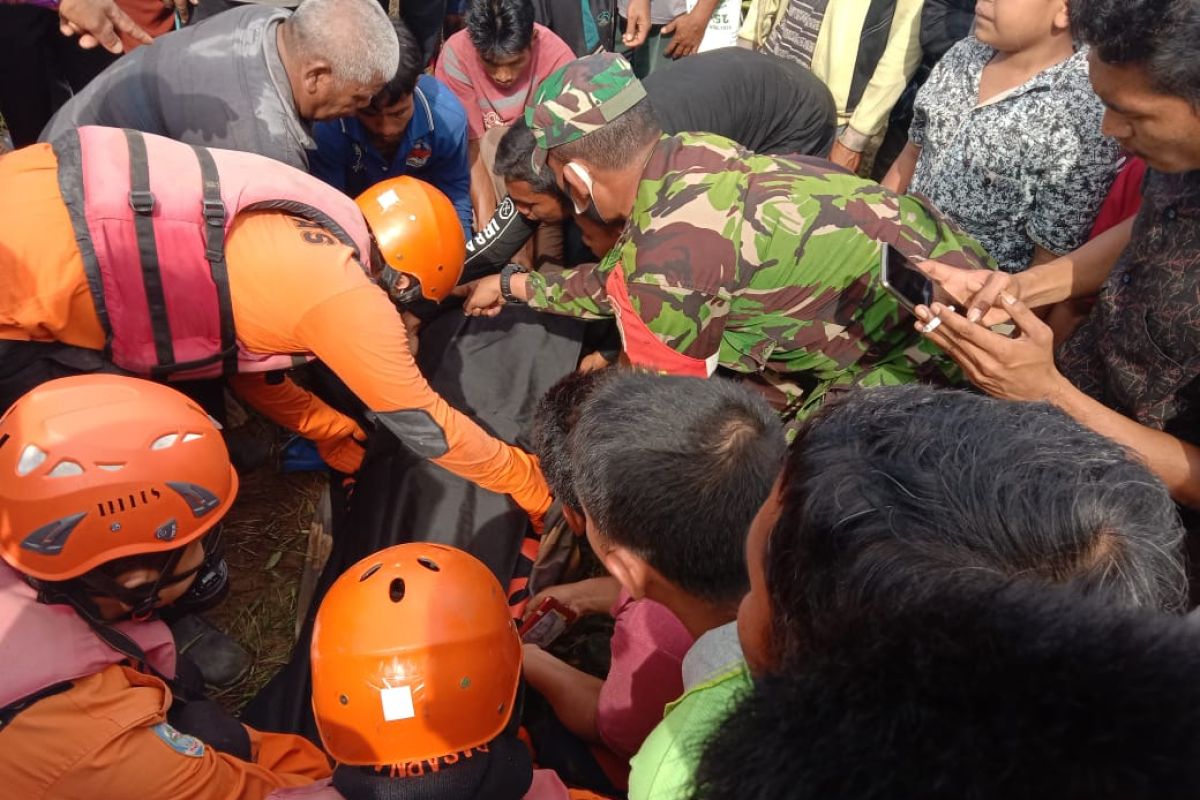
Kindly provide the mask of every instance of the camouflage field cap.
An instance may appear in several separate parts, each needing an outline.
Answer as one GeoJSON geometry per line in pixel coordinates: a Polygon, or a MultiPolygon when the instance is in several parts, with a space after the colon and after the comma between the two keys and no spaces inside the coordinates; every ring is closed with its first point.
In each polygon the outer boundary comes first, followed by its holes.
{"type": "Polygon", "coordinates": [[[548,76],[539,86],[535,94],[534,103],[525,109],[525,120],[537,141],[532,158],[534,171],[540,172],[549,149],[577,140],[602,127],[626,112],[646,96],[644,87],[634,74],[631,65],[620,55],[605,52],[587,56],[571,62],[548,76]]]}

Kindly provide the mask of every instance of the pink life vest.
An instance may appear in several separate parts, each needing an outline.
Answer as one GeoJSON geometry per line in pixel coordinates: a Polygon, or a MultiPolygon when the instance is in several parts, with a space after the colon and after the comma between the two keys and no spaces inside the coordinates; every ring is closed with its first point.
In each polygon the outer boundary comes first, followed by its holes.
{"type": "MultiPolygon", "coordinates": [[[[38,602],[37,593],[20,574],[5,563],[0,563],[0,709],[59,684],[95,674],[112,665],[126,660],[127,656],[105,643],[89,625],[70,605],[38,602]]],[[[164,677],[173,678],[175,674],[176,653],[173,638],[166,624],[160,621],[126,621],[112,626],[141,648],[149,665],[164,677]]]]}
{"type": "Polygon", "coordinates": [[[224,252],[225,237],[239,212],[258,209],[275,209],[314,221],[353,249],[365,268],[369,267],[369,231],[354,201],[319,180],[282,163],[255,154],[204,148],[130,130],[84,126],[53,141],[61,193],[69,213],[98,315],[106,336],[105,356],[117,366],[141,377],[195,379],[239,372],[284,369],[311,358],[311,354],[262,354],[246,351],[236,338],[224,252]]]}

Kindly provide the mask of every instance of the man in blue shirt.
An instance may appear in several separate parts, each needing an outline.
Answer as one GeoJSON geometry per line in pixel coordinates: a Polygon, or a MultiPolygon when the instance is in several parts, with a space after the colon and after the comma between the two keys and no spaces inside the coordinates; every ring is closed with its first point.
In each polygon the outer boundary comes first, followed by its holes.
{"type": "Polygon", "coordinates": [[[467,146],[467,122],[461,103],[449,89],[432,76],[421,74],[421,53],[415,39],[401,21],[395,23],[400,52],[399,66],[393,79],[355,116],[319,123],[313,127],[317,149],[310,153],[310,173],[353,197],[385,178],[407,174],[428,182],[446,194],[453,203],[468,238],[471,234],[472,211],[467,146]]]}

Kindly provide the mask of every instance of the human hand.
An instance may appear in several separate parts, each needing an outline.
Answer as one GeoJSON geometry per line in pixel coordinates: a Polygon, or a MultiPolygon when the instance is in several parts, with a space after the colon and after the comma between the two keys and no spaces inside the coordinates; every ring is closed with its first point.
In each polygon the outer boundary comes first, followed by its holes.
{"type": "Polygon", "coordinates": [[[119,35],[124,34],[144,44],[152,43],[153,39],[111,0],[62,0],[58,9],[60,17],[60,31],[67,36],[78,35],[80,48],[90,49],[99,45],[110,52],[118,54],[125,50],[119,35]]]}
{"type": "Polygon", "coordinates": [[[178,14],[181,22],[186,23],[189,17],[191,6],[198,5],[199,0],[162,0],[164,7],[169,9],[178,14]]]}
{"type": "Polygon", "coordinates": [[[1052,401],[1065,388],[1066,380],[1058,371],[1053,361],[1053,331],[1012,294],[1002,291],[1000,298],[1016,326],[1016,334],[1013,339],[971,322],[948,307],[936,302],[930,307],[918,306],[915,311],[919,321],[915,329],[940,347],[958,363],[970,381],[989,395],[1003,399],[1023,401],[1052,401]]]}
{"type": "Polygon", "coordinates": [[[620,591],[620,585],[615,578],[605,576],[551,587],[540,592],[532,597],[526,607],[524,617],[528,618],[548,597],[552,597],[579,617],[594,614],[607,613],[616,601],[620,591]]]}
{"type": "Polygon", "coordinates": [[[318,452],[327,465],[339,472],[349,475],[355,474],[361,466],[365,453],[364,445],[367,436],[358,425],[354,424],[352,428],[329,438],[314,442],[318,452]]]}
{"type": "Polygon", "coordinates": [[[856,174],[861,166],[863,154],[847,147],[839,140],[834,142],[829,155],[829,160],[839,165],[856,174]]]}
{"type": "Polygon", "coordinates": [[[641,46],[646,40],[651,26],[650,19],[650,5],[649,0],[630,0],[627,8],[626,19],[626,30],[622,37],[623,44],[629,48],[635,48],[641,46]]]}
{"type": "Polygon", "coordinates": [[[965,316],[968,322],[980,322],[987,327],[1007,322],[1010,317],[1007,305],[997,303],[1003,291],[1020,300],[1019,284],[1011,274],[996,270],[959,268],[932,260],[927,260],[916,264],[917,268],[932,280],[939,291],[935,295],[935,299],[944,304],[948,301],[965,310],[965,316]]]}
{"type": "Polygon", "coordinates": [[[421,324],[420,318],[408,311],[402,311],[401,316],[407,332],[409,346],[410,350],[414,357],[417,355],[419,347],[419,331],[421,324]]]}
{"type": "Polygon", "coordinates": [[[576,372],[579,374],[585,374],[606,368],[612,364],[600,351],[595,351],[583,357],[578,366],[576,372]]]}
{"type": "Polygon", "coordinates": [[[469,316],[480,316],[495,317],[506,303],[501,294],[499,275],[489,275],[471,284],[465,301],[463,305],[463,312],[469,316]]]}
{"type": "Polygon", "coordinates": [[[709,22],[708,18],[696,13],[696,8],[692,11],[678,16],[662,27],[661,33],[665,36],[670,35],[671,40],[664,52],[665,57],[676,59],[688,56],[697,52],[709,22]]]}

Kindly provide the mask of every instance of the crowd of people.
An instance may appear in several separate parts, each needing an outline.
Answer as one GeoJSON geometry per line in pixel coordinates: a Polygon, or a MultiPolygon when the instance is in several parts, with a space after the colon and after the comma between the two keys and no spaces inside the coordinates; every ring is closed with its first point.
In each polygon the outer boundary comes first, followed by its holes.
{"type": "Polygon", "coordinates": [[[1197,691],[1200,514],[1200,0],[591,0],[432,0],[390,8],[373,0],[0,0],[0,259],[0,795],[16,798],[339,800],[847,798],[1159,800],[1200,794],[1200,717],[1187,698],[1197,691]],[[221,530],[253,459],[229,413],[240,405],[295,438],[335,497],[334,546],[290,660],[243,710],[213,699],[245,672],[247,652],[203,617],[229,589],[221,530]]]}

